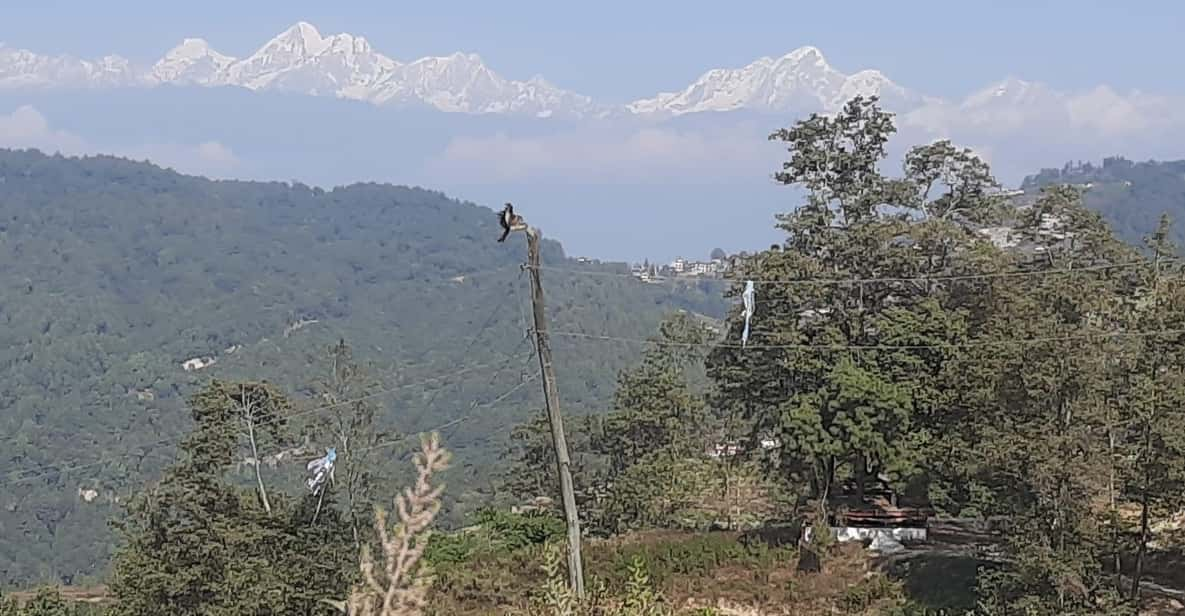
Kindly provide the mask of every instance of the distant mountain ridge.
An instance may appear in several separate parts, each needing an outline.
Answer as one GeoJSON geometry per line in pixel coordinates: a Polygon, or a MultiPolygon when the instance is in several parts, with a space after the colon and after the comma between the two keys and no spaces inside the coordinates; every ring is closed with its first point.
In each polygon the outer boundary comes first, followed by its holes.
{"type": "Polygon", "coordinates": [[[443,57],[428,57],[404,64],[375,50],[365,38],[344,33],[324,37],[311,23],[299,22],[264,44],[250,56],[239,59],[216,51],[204,38],[186,38],[150,67],[137,67],[120,56],[108,56],[96,62],[65,56],[50,57],[27,51],[0,47],[0,88],[29,87],[151,87],[161,85],[235,86],[257,91],[293,92],[366,101],[379,105],[426,104],[442,111],[472,113],[523,113],[546,117],[557,111],[584,116],[598,112],[590,98],[559,89],[539,77],[524,81],[507,80],[488,69],[478,55],[458,53],[443,57]]]}
{"type": "Polygon", "coordinates": [[[879,95],[887,108],[906,115],[911,122],[922,125],[938,123],[954,112],[997,122],[1002,111],[1031,113],[1052,105],[1081,114],[1129,98],[1135,105],[1164,105],[1154,97],[1137,93],[1125,98],[1105,87],[1081,95],[1064,94],[1040,84],[1009,78],[953,103],[900,86],[875,69],[864,69],[848,75],[830,66],[818,48],[806,45],[777,58],[763,57],[743,67],[710,69],[681,91],[659,93],[624,105],[601,104],[589,96],[560,88],[539,76],[523,81],[507,79],[488,67],[478,54],[462,53],[403,62],[382,54],[366,38],[346,33],[323,35],[314,25],[300,21],[241,59],[221,53],[202,38],[187,38],[150,66],[138,66],[116,54],[93,60],[47,55],[0,45],[0,89],[152,87],[166,85],[245,88],[254,91],[284,92],[364,101],[384,107],[423,106],[445,112],[480,114],[515,114],[538,117],[604,118],[613,116],[666,117],[695,113],[749,110],[764,112],[833,112],[855,95],[879,95]]]}
{"type": "Polygon", "coordinates": [[[1185,160],[1137,162],[1118,156],[1104,158],[1101,165],[1092,163],[1066,163],[1061,169],[1051,168],[1025,178],[1021,186],[1026,192],[1033,193],[1050,184],[1072,184],[1085,191],[1083,199],[1086,206],[1099,212],[1123,239],[1137,246],[1143,246],[1143,238],[1156,229],[1161,215],[1167,213],[1175,223],[1173,240],[1179,250],[1185,248],[1185,178],[1185,160]]]}
{"type": "Polygon", "coordinates": [[[742,68],[710,70],[682,91],[660,94],[652,98],[635,101],[626,107],[633,113],[667,113],[677,115],[685,113],[747,109],[778,111],[796,108],[816,108],[829,111],[840,108],[846,101],[857,95],[878,95],[886,105],[898,108],[920,105],[925,98],[896,84],[876,70],[865,70],[847,76],[830,66],[819,49],[806,45],[779,58],[763,57],[742,68]]]}

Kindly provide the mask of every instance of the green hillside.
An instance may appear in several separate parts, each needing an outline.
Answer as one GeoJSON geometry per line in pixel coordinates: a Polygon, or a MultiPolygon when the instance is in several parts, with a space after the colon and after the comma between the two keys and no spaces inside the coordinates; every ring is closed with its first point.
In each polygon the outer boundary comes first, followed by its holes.
{"type": "MultiPolygon", "coordinates": [[[[0,585],[51,579],[79,582],[102,575],[112,546],[107,520],[128,496],[174,457],[176,441],[190,426],[184,398],[214,377],[266,379],[306,398],[309,384],[330,371],[326,349],[343,337],[377,383],[380,426],[405,434],[467,418],[444,431],[458,460],[451,474],[447,518],[454,521],[487,497],[509,429],[539,405],[538,384],[532,382],[489,405],[538,370],[524,335],[529,316],[522,234],[500,244],[494,211],[426,190],[362,183],[328,191],[299,184],[213,181],[112,157],[66,158],[29,151],[0,151],[0,441],[4,442],[0,487],[0,585]],[[218,360],[210,367],[186,372],[183,361],[206,356],[218,360]]],[[[625,269],[623,264],[582,264],[566,259],[559,242],[547,240],[543,262],[566,269],[543,273],[553,329],[639,338],[652,334],[662,314],[679,308],[721,317],[725,310],[718,283],[646,286],[627,277],[572,275],[576,269],[625,269]]],[[[558,337],[554,341],[560,391],[568,410],[599,411],[611,400],[617,371],[638,356],[636,346],[558,337]]],[[[414,440],[392,444],[387,457],[397,470],[414,440]]],[[[307,400],[304,410],[315,414],[316,402],[307,400]]]]}
{"type": "MultiPolygon", "coordinates": [[[[1133,244],[1140,245],[1143,237],[1155,229],[1162,213],[1167,213],[1176,221],[1185,221],[1185,161],[1156,161],[1134,162],[1121,157],[1104,158],[1101,166],[1090,163],[1068,163],[1061,169],[1046,169],[1025,179],[1021,187],[1032,192],[1050,184],[1069,183],[1085,188],[1084,205],[1101,213],[1119,237],[1133,244]]],[[[1185,245],[1185,228],[1177,224],[1173,239],[1178,246],[1185,245]]]]}

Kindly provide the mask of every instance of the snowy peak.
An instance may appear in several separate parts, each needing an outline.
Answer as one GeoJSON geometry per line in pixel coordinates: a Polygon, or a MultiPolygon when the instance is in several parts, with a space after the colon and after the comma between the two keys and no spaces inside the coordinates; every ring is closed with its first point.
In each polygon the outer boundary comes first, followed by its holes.
{"type": "Polygon", "coordinates": [[[320,55],[332,47],[332,43],[326,40],[315,27],[305,22],[299,22],[270,40],[249,57],[229,67],[220,82],[256,90],[268,87],[275,83],[277,89],[292,90],[304,90],[311,94],[320,94],[318,90],[336,82],[342,75],[330,74],[326,71],[304,71],[305,75],[290,75],[317,62],[320,55]]]}
{"type": "Polygon", "coordinates": [[[299,22],[266,43],[248,59],[264,64],[287,65],[294,64],[309,60],[322,53],[331,47],[331,42],[325,39],[314,26],[306,22],[299,22]]]}
{"type": "Polygon", "coordinates": [[[520,82],[504,79],[488,68],[477,54],[457,53],[448,56],[422,58],[409,63],[402,63],[381,54],[365,38],[345,33],[324,36],[313,24],[298,22],[266,43],[248,57],[237,61],[225,56],[210,56],[199,64],[187,58],[202,55],[208,48],[189,42],[183,43],[176,55],[186,60],[170,60],[174,64],[193,63],[183,72],[156,71],[162,82],[187,81],[204,85],[230,85],[256,90],[282,91],[359,100],[381,105],[428,105],[444,111],[479,113],[584,114],[592,109],[591,100],[538,81],[520,82]]]}
{"type": "Polygon", "coordinates": [[[149,79],[157,83],[186,83],[207,84],[213,81],[236,60],[232,57],[224,55],[212,49],[206,40],[199,38],[187,38],[179,45],[171,50],[153,66],[149,79]]]}
{"type": "Polygon", "coordinates": [[[74,87],[113,87],[134,85],[138,76],[128,60],[112,54],[96,60],[85,60],[66,55],[54,56],[41,55],[28,50],[8,47],[0,45],[0,88],[41,88],[65,86],[74,87]]]}
{"type": "Polygon", "coordinates": [[[1060,95],[1042,84],[1026,81],[1011,76],[999,82],[972,94],[964,101],[963,106],[969,108],[991,107],[1038,104],[1060,96],[1060,95]]]}
{"type": "Polygon", "coordinates": [[[296,24],[272,41],[271,44],[280,44],[289,48],[302,50],[309,55],[318,55],[331,46],[321,35],[317,28],[307,22],[301,21],[296,24]]]}
{"type": "Polygon", "coordinates": [[[191,61],[198,60],[213,55],[228,58],[212,50],[210,46],[206,40],[201,38],[185,38],[182,43],[168,52],[162,60],[180,61],[185,60],[191,61]]]}
{"type": "Polygon", "coordinates": [[[420,100],[444,111],[471,113],[519,113],[545,117],[557,114],[584,116],[597,113],[598,109],[590,98],[556,88],[539,77],[525,82],[507,80],[488,68],[478,54],[458,52],[448,56],[423,58],[402,66],[392,72],[376,91],[373,100],[380,104],[409,104],[420,100]]]}
{"type": "MultiPolygon", "coordinates": [[[[1135,103],[1105,88],[1082,96],[1064,94],[1040,84],[1011,77],[958,101],[949,102],[920,95],[896,84],[878,70],[866,69],[848,75],[833,67],[818,47],[802,46],[778,57],[764,56],[742,67],[709,69],[682,90],[662,93],[624,105],[600,105],[588,97],[555,86],[540,75],[524,81],[510,80],[493,71],[477,53],[458,53],[401,62],[384,55],[365,38],[347,33],[324,35],[313,25],[302,20],[276,35],[244,59],[218,52],[203,38],[186,38],[150,67],[137,67],[124,58],[113,55],[93,60],[47,55],[0,45],[0,89],[152,87],[168,84],[210,87],[231,87],[350,99],[385,106],[425,106],[443,111],[476,114],[519,114],[540,117],[608,117],[620,114],[660,119],[691,113],[742,110],[770,113],[834,113],[854,96],[878,96],[884,107],[921,126],[941,126],[956,118],[985,126],[1019,122],[1021,117],[1038,113],[1070,115],[1077,124],[1090,124],[1089,117],[1108,116],[1110,125],[1128,125],[1136,120],[1112,118],[1135,103]]],[[[1170,108],[1168,104],[1146,96],[1141,104],[1170,108]]]]}
{"type": "Polygon", "coordinates": [[[537,77],[525,82],[505,79],[486,66],[478,54],[460,53],[402,63],[379,53],[365,38],[346,33],[325,36],[312,24],[300,21],[277,35],[242,60],[216,51],[204,38],[186,38],[146,70],[138,70],[118,55],[90,62],[69,57],[51,57],[0,46],[0,88],[154,86],[165,84],[238,87],[259,91],[275,91],[353,99],[380,105],[427,105],[443,111],[470,113],[520,113],[546,117],[554,115],[583,116],[604,112],[587,97],[563,90],[537,77]]]}
{"type": "Polygon", "coordinates": [[[817,47],[806,45],[792,51],[785,55],[784,58],[794,62],[800,62],[807,60],[820,65],[826,65],[826,62],[821,51],[817,47]]]}
{"type": "Polygon", "coordinates": [[[773,112],[782,112],[794,110],[833,111],[855,95],[877,95],[886,99],[886,105],[903,104],[920,98],[890,81],[878,71],[867,70],[848,76],[832,68],[818,48],[805,45],[778,58],[762,57],[742,68],[709,70],[681,92],[660,94],[656,97],[633,102],[628,107],[634,114],[656,113],[677,115],[694,112],[727,111],[742,108],[773,112]]]}

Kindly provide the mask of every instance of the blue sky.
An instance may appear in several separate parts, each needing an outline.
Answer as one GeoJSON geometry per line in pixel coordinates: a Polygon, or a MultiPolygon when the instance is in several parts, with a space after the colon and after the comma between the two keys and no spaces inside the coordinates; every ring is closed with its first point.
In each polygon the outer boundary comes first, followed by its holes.
{"type": "Polygon", "coordinates": [[[513,79],[540,73],[557,84],[607,101],[624,101],[682,87],[710,67],[743,65],[761,55],[779,55],[807,43],[821,48],[833,66],[845,72],[877,67],[900,84],[940,96],[959,97],[1008,75],[1045,82],[1059,88],[1076,89],[1106,83],[1122,91],[1134,88],[1164,94],[1185,94],[1180,68],[1185,52],[1185,2],[1167,0],[1130,3],[1091,0],[962,2],[918,0],[903,2],[842,1],[648,2],[609,0],[581,3],[530,1],[475,2],[254,0],[150,1],[13,0],[5,3],[0,41],[42,52],[66,52],[87,57],[116,52],[136,60],[152,61],[185,36],[203,36],[222,52],[241,56],[299,19],[309,21],[326,33],[346,31],[368,37],[378,50],[402,60],[462,50],[480,53],[492,68],[513,79]]]}

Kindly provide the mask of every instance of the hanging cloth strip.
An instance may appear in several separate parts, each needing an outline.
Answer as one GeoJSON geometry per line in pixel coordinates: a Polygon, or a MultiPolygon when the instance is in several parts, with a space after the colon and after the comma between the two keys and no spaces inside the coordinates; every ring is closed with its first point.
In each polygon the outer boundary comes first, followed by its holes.
{"type": "Polygon", "coordinates": [[[310,461],[307,465],[306,469],[314,475],[305,481],[307,485],[314,495],[321,491],[326,480],[332,481],[336,453],[335,448],[328,448],[326,455],[320,458],[310,461]]]}
{"type": "Polygon", "coordinates": [[[744,315],[745,321],[742,336],[742,346],[745,346],[749,337],[750,329],[750,320],[754,313],[755,291],[753,281],[749,280],[746,284],[742,297],[744,305],[744,315]]]}

